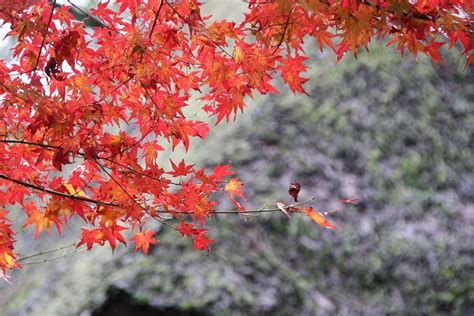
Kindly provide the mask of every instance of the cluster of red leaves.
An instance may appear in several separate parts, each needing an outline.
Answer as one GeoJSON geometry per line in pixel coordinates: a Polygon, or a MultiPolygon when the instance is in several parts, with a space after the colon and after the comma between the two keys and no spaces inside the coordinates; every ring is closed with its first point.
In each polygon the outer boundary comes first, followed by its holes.
{"type": "Polygon", "coordinates": [[[0,267],[3,278],[6,278],[6,269],[10,269],[21,266],[16,262],[16,256],[13,252],[13,244],[15,240],[13,238],[15,234],[11,228],[11,225],[6,217],[8,211],[4,210],[0,210],[0,267]]]}
{"type": "MultiPolygon", "coordinates": [[[[230,175],[229,166],[218,166],[212,172],[186,163],[157,164],[161,152],[182,145],[188,150],[191,137],[206,138],[209,128],[206,123],[186,116],[184,109],[188,106],[215,116],[218,123],[244,109],[246,99],[256,93],[276,92],[270,81],[278,75],[295,92],[305,92],[303,84],[308,80],[301,75],[306,71],[303,43],[310,37],[316,38],[321,50],[326,47],[335,52],[339,59],[349,50],[356,54],[360,46],[366,47],[373,37],[386,38],[403,53],[406,49],[414,55],[421,51],[440,62],[438,37],[446,37],[451,46],[459,40],[464,47],[464,55],[472,62],[473,34],[469,20],[473,7],[472,0],[250,0],[243,21],[238,23],[224,20],[212,22],[201,14],[199,1],[127,0],[103,1],[89,11],[103,27],[86,28],[82,22],[74,19],[67,5],[54,8],[48,0],[0,0],[0,19],[12,29],[7,36],[17,38],[10,60],[0,59],[0,208],[18,203],[29,217],[24,225],[35,225],[35,236],[54,225],[60,233],[70,216],[79,215],[89,227],[83,229],[79,245],[102,245],[107,241],[113,249],[117,242],[126,243],[121,231],[139,229],[131,239],[146,252],[155,239],[143,227],[150,218],[163,222],[162,214],[167,213],[179,221],[180,226],[164,223],[193,239],[195,248],[207,250],[210,243],[206,228],[196,228],[215,212],[216,202],[210,198],[213,193],[222,191],[223,178],[230,175]],[[192,95],[205,103],[196,107],[192,95]]],[[[0,266],[2,270],[18,267],[13,249],[14,235],[3,211],[0,215],[0,266]]],[[[233,179],[225,187],[237,209],[244,209],[236,197],[243,198],[240,181],[233,179]]]]}

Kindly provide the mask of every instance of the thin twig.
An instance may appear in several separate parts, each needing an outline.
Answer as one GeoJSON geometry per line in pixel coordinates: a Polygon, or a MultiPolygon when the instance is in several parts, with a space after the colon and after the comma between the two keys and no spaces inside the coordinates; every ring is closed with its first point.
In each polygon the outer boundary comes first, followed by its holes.
{"type": "Polygon", "coordinates": [[[4,179],[11,182],[24,186],[28,188],[48,193],[54,195],[81,201],[85,202],[89,202],[94,204],[106,206],[111,206],[118,207],[119,205],[113,202],[106,202],[85,197],[73,195],[61,192],[56,191],[37,185],[21,180],[12,178],[2,174],[0,174],[0,179],[4,179]]]}
{"type": "Polygon", "coordinates": [[[87,17],[87,18],[92,20],[100,24],[101,27],[104,27],[120,35],[122,35],[118,30],[114,29],[102,21],[86,12],[78,6],[70,1],[70,0],[66,1],[73,6],[76,9],[87,17]]]}
{"type": "Polygon", "coordinates": [[[76,248],[75,250],[69,253],[62,255],[45,259],[44,260],[36,261],[26,262],[21,265],[25,266],[28,265],[40,264],[55,260],[71,256],[81,252],[83,252],[87,250],[85,249],[77,250],[76,248]]]}
{"type": "Polygon", "coordinates": [[[16,260],[18,262],[31,258],[47,254],[58,251],[76,246],[76,243],[75,243],[60,247],[53,249],[49,250],[40,252],[30,255],[22,257],[16,260]]]}
{"type": "Polygon", "coordinates": [[[42,50],[44,46],[49,29],[50,23],[51,25],[52,18],[56,4],[56,0],[53,0],[52,6],[46,29],[45,33],[43,37],[42,42],[40,46],[39,52],[32,71],[33,73],[31,81],[33,79],[38,66],[41,55],[42,50]]]}
{"type": "MultiPolygon", "coordinates": [[[[277,212],[281,212],[281,209],[277,207],[273,208],[265,208],[265,205],[263,208],[254,210],[247,210],[241,211],[237,210],[227,211],[216,211],[212,213],[219,214],[234,214],[238,215],[253,214],[258,213],[277,212]]],[[[284,206],[289,209],[301,206],[307,204],[316,199],[316,197],[311,197],[311,198],[305,201],[294,204],[286,205],[284,206]]]]}
{"type": "Polygon", "coordinates": [[[276,53],[276,52],[279,48],[283,42],[285,37],[286,32],[290,23],[290,18],[292,11],[292,9],[291,9],[288,14],[288,15],[283,32],[279,42],[272,53],[272,55],[276,53]]]}
{"type": "Polygon", "coordinates": [[[156,14],[155,12],[155,16],[152,27],[150,31],[150,33],[148,37],[151,38],[152,35],[157,22],[158,17],[162,8],[164,4],[163,0],[161,0],[160,2],[159,9],[158,7],[156,14]]]}
{"type": "MultiPolygon", "coordinates": [[[[67,194],[47,189],[42,187],[27,183],[23,181],[9,178],[0,174],[0,178],[4,178],[13,182],[27,186],[41,191],[45,191],[49,193],[71,198],[77,199],[92,203],[110,206],[118,206],[118,204],[107,202],[103,202],[79,196],[67,194]]],[[[239,211],[240,210],[217,211],[211,212],[214,214],[231,214],[240,215],[260,213],[281,212],[280,208],[265,208],[265,206],[259,209],[239,211]]],[[[99,157],[99,158],[115,164],[130,171],[160,182],[168,182],[168,179],[160,179],[146,174],[131,167],[127,166],[108,158],[103,158],[99,157]]],[[[62,149],[60,147],[26,141],[14,140],[0,140],[0,142],[11,143],[17,143],[30,145],[34,145],[50,149],[62,149]]],[[[99,166],[117,185],[121,186],[118,182],[105,168],[113,169],[97,162],[99,166]]],[[[299,203],[287,205],[289,209],[307,204],[317,198],[313,197],[305,201],[299,203]]],[[[191,211],[166,211],[156,210],[157,213],[195,214],[191,211]]],[[[325,215],[337,212],[337,211],[322,212],[325,215]]],[[[129,195],[127,191],[122,187],[121,189],[129,195]]],[[[170,184],[181,185],[179,184],[170,182],[170,184]]],[[[78,152],[80,156],[85,154],[78,152]]]]}

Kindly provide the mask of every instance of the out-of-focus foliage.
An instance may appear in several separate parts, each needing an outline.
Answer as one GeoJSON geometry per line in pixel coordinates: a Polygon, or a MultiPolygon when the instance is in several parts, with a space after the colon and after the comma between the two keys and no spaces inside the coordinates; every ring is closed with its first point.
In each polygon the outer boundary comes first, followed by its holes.
{"type": "Polygon", "coordinates": [[[112,258],[104,248],[90,254],[56,261],[54,273],[51,266],[25,267],[13,286],[2,285],[1,315],[73,315],[95,311],[97,315],[107,315],[110,305],[102,306],[110,286],[127,291],[134,299],[133,307],[139,302],[162,308],[173,307],[178,312],[191,314],[352,315],[411,314],[468,315],[474,313],[474,158],[474,94],[472,69],[462,70],[464,64],[455,62],[456,51],[445,56],[450,66],[437,66],[421,58],[419,65],[410,59],[401,60],[398,55],[378,45],[373,45],[369,54],[360,54],[358,61],[348,57],[336,66],[326,57],[315,57],[311,62],[313,87],[305,86],[313,98],[289,94],[260,99],[233,125],[212,135],[195,155],[200,164],[207,165],[229,160],[238,168],[249,200],[257,206],[278,199],[288,199],[288,184],[296,179],[301,185],[299,200],[316,195],[320,206],[332,209],[338,197],[361,196],[362,202],[356,207],[349,207],[329,220],[339,228],[334,231],[320,228],[304,215],[296,215],[289,223],[285,216],[261,216],[247,220],[220,216],[218,228],[209,234],[216,240],[216,250],[208,255],[190,252],[188,243],[177,241],[174,233],[160,230],[156,236],[160,244],[151,248],[148,256],[130,256],[132,250],[118,249],[112,258]]]}

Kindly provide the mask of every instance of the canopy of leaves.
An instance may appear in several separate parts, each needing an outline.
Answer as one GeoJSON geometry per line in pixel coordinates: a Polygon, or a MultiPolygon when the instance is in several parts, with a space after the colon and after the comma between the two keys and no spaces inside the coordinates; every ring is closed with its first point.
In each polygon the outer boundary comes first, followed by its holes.
{"type": "MultiPolygon", "coordinates": [[[[299,201],[314,193],[318,199],[317,212],[331,207],[335,197],[359,195],[362,202],[328,218],[338,230],[321,229],[307,216],[292,216],[292,220],[266,213],[247,221],[238,216],[219,215],[208,234],[215,240],[211,253],[192,252],[186,238],[179,239],[173,230],[162,227],[157,229],[158,247],[150,247],[148,256],[133,253],[136,244],[131,243],[127,251],[116,251],[111,257],[109,247],[97,247],[92,251],[42,264],[26,265],[23,271],[11,271],[14,285],[0,283],[2,316],[79,314],[131,305],[135,314],[139,314],[136,303],[151,305],[157,309],[172,308],[182,313],[221,314],[223,309],[237,315],[303,315],[336,314],[348,311],[356,315],[407,314],[471,315],[474,278],[473,212],[474,200],[474,123],[473,67],[463,71],[464,61],[459,59],[459,45],[450,52],[441,48],[448,67],[431,63],[422,55],[418,64],[385,48],[383,42],[369,45],[370,53],[361,52],[357,59],[349,57],[334,65],[335,57],[324,52],[310,62],[318,65],[309,75],[313,79],[304,86],[313,98],[290,93],[256,98],[255,103],[234,124],[217,126],[202,146],[195,146],[190,155],[196,165],[214,165],[230,159],[239,167],[239,181],[244,182],[248,204],[259,205],[277,199],[290,200],[287,190],[292,178],[301,184],[299,201]],[[117,298],[108,287],[126,290],[131,296],[117,298]]],[[[35,244],[30,241],[34,234],[32,229],[17,235],[16,248],[26,253],[56,248],[57,240],[44,235],[35,244]]],[[[69,231],[64,230],[62,245],[76,240],[74,224],[82,225],[79,220],[69,222],[69,231]]],[[[42,261],[37,257],[19,262],[42,261]]],[[[51,260],[52,253],[43,257],[51,260]]]]}

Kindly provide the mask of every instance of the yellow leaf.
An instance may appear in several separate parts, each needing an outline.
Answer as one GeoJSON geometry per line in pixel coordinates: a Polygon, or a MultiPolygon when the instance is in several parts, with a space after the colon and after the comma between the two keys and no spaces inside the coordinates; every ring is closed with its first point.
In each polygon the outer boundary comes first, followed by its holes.
{"type": "Polygon", "coordinates": [[[64,186],[69,193],[69,194],[80,197],[89,198],[82,190],[77,191],[71,184],[67,183],[63,183],[64,186]]]}
{"type": "Polygon", "coordinates": [[[87,77],[82,75],[76,75],[74,79],[75,83],[80,89],[85,90],[88,92],[90,91],[90,89],[87,84],[87,77]]]}
{"type": "Polygon", "coordinates": [[[234,51],[234,60],[237,62],[239,62],[243,60],[244,59],[244,55],[242,49],[238,46],[237,46],[234,51]]]}
{"type": "Polygon", "coordinates": [[[14,257],[8,253],[6,252],[0,254],[0,267],[3,267],[9,269],[13,268],[18,266],[18,265],[14,257]]]}
{"type": "Polygon", "coordinates": [[[243,183],[239,181],[238,182],[238,178],[233,178],[226,184],[224,189],[228,192],[232,199],[236,198],[235,197],[235,195],[242,197],[244,200],[245,198],[241,190],[242,190],[243,183]]]}

